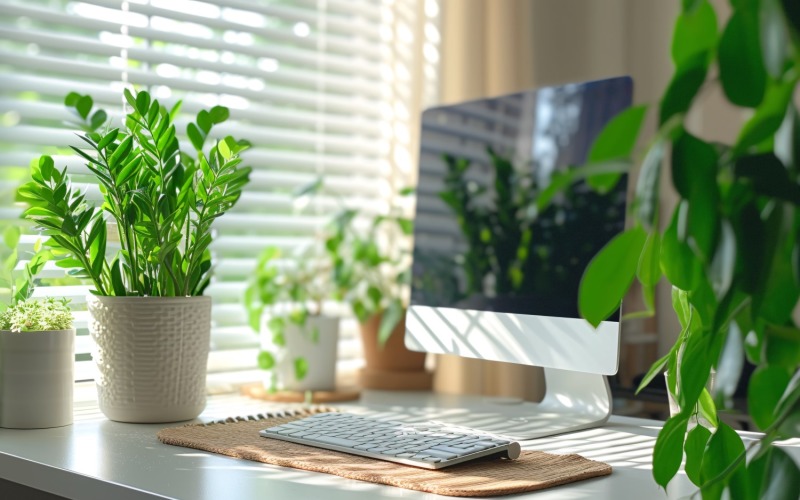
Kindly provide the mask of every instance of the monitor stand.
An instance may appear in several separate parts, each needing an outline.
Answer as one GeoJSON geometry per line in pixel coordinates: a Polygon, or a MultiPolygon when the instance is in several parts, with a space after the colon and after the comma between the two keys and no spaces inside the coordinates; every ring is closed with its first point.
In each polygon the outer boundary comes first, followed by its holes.
{"type": "Polygon", "coordinates": [[[368,391],[363,394],[360,402],[361,406],[346,411],[382,418],[410,422],[421,422],[433,420],[499,434],[519,440],[527,440],[601,426],[607,421],[611,413],[611,396],[606,376],[544,367],[546,391],[543,401],[536,403],[507,398],[497,398],[481,396],[436,394],[428,392],[390,392],[368,391]]]}

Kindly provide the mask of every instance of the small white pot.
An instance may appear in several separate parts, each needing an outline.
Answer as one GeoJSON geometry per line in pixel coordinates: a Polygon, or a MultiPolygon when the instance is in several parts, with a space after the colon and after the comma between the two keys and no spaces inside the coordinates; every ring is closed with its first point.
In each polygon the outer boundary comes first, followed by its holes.
{"type": "Polygon", "coordinates": [[[206,406],[206,374],[210,340],[211,316],[211,297],[118,297],[88,296],[87,301],[90,317],[89,328],[94,344],[92,355],[95,362],[98,397],[100,409],[109,419],[122,422],[155,423],[189,420],[198,416],[206,406]]]}
{"type": "MultiPolygon", "coordinates": [[[[277,354],[275,372],[278,378],[278,387],[285,390],[298,391],[327,391],[334,390],[336,385],[336,368],[340,318],[321,315],[316,316],[308,316],[304,325],[286,324],[285,333],[286,347],[275,346],[272,341],[272,335],[268,328],[262,327],[261,340],[262,348],[277,354]],[[303,380],[298,380],[295,375],[295,358],[304,358],[308,364],[308,370],[303,380]],[[314,328],[318,332],[315,343],[313,336],[314,328]]],[[[267,375],[264,384],[268,389],[271,385],[271,375],[267,375]]]]}
{"type": "Polygon", "coordinates": [[[75,329],[52,331],[20,332],[0,331],[0,427],[24,429],[46,428],[65,426],[73,423],[74,350],[75,329]]]}

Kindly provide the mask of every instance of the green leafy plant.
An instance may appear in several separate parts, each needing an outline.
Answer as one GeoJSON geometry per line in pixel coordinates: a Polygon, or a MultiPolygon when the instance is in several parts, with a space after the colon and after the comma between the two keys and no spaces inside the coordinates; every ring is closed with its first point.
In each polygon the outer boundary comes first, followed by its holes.
{"type": "MultiPolygon", "coordinates": [[[[404,316],[407,303],[407,290],[410,279],[409,237],[413,232],[413,222],[405,217],[400,203],[393,203],[388,214],[369,217],[356,210],[344,208],[333,219],[325,245],[333,265],[333,278],[336,289],[334,298],[348,302],[361,324],[378,315],[382,316],[377,333],[380,346],[384,345],[404,316]]],[[[407,188],[399,191],[399,198],[403,199],[413,193],[413,189],[407,188]]]]}
{"type": "Polygon", "coordinates": [[[41,300],[28,299],[16,302],[0,313],[0,330],[16,332],[66,330],[71,329],[73,324],[73,317],[67,299],[46,298],[41,300]]]}
{"type": "MultiPolygon", "coordinates": [[[[733,1],[733,13],[719,34],[716,13],[708,0],[684,0],[675,27],[671,50],[676,71],[657,108],[659,129],[649,142],[640,166],[633,207],[634,226],[610,241],[587,267],[581,283],[578,304],[582,315],[595,326],[615,311],[634,280],[641,282],[649,312],[653,310],[654,287],[663,276],[673,287],[673,303],[682,327],[678,340],[666,356],[655,363],[642,382],[642,387],[664,370],[668,372],[668,388],[680,404],[680,412],[668,420],[657,438],[653,460],[653,476],[663,488],[677,472],[685,453],[687,477],[700,487],[703,498],[719,498],[726,489],[732,498],[797,498],[800,494],[800,468],[774,441],[800,435],[800,330],[793,315],[800,297],[800,120],[792,100],[800,73],[800,4],[787,0],[733,1]],[[692,132],[685,118],[700,90],[719,83],[730,104],[754,110],[730,144],[705,141],[692,132]],[[728,406],[739,379],[745,357],[756,366],[747,394],[750,416],[764,435],[745,447],[740,436],[716,415],[728,406]],[[672,184],[681,198],[663,231],[658,229],[659,175],[664,159],[670,160],[672,184]],[[717,371],[712,394],[705,389],[712,367],[717,371]]],[[[594,174],[606,163],[626,163],[639,134],[644,107],[634,107],[617,116],[597,139],[588,166],[572,170],[561,183],[580,176],[593,178],[593,185],[601,189],[615,183],[619,173],[594,174]]]]}
{"type": "Polygon", "coordinates": [[[0,296],[5,297],[4,303],[11,305],[28,300],[33,293],[36,281],[36,277],[43,268],[46,262],[52,258],[51,252],[41,248],[41,240],[37,240],[34,246],[34,253],[24,267],[23,276],[15,278],[15,270],[19,261],[19,253],[18,248],[22,230],[17,225],[9,225],[3,232],[3,238],[4,248],[0,248],[0,296]]]}
{"type": "Polygon", "coordinates": [[[37,280],[37,276],[51,256],[50,251],[41,249],[41,239],[34,244],[34,253],[23,268],[23,276],[15,278],[15,271],[19,262],[18,250],[21,234],[20,227],[10,224],[3,232],[3,247],[0,247],[0,293],[9,300],[0,315],[0,330],[19,332],[24,331],[40,331],[72,329],[73,318],[66,299],[47,298],[42,300],[31,299],[37,280]]]}
{"type": "MultiPolygon", "coordinates": [[[[250,327],[258,334],[261,329],[261,322],[265,310],[269,310],[270,314],[266,327],[270,330],[273,345],[279,348],[286,347],[287,326],[294,325],[303,333],[308,335],[313,342],[317,342],[319,333],[316,327],[306,330],[307,317],[322,315],[323,302],[333,297],[334,290],[331,275],[331,267],[324,251],[311,244],[294,250],[290,255],[286,256],[276,247],[268,247],[262,254],[246,290],[244,299],[248,312],[250,327]]],[[[272,371],[276,364],[275,353],[262,349],[258,356],[259,368],[272,371]]],[[[309,366],[303,357],[296,357],[293,361],[296,380],[303,380],[309,366]]]]}
{"type": "MultiPolygon", "coordinates": [[[[324,244],[329,234],[327,227],[315,232],[311,242],[293,249],[287,255],[276,247],[268,247],[262,253],[243,296],[248,313],[249,324],[255,333],[261,333],[261,323],[265,310],[269,310],[270,316],[266,325],[271,334],[272,344],[278,348],[285,348],[287,326],[296,326],[302,334],[307,334],[315,344],[318,340],[319,332],[317,328],[305,329],[308,316],[318,316],[322,314],[324,301],[335,298],[335,288],[332,275],[332,263],[324,244]]],[[[324,181],[320,178],[294,192],[293,198],[297,206],[301,206],[320,191],[324,181]]],[[[272,370],[276,367],[276,354],[262,348],[258,356],[258,364],[261,369],[272,370]]],[[[295,377],[298,381],[304,379],[308,369],[307,359],[298,355],[293,361],[295,377]]],[[[272,377],[272,390],[277,389],[277,376],[272,377]]]]}
{"type": "Polygon", "coordinates": [[[240,167],[242,159],[238,154],[249,146],[246,142],[227,137],[215,142],[206,153],[204,148],[213,127],[229,118],[228,109],[220,106],[200,111],[186,129],[194,151],[191,155],[181,150],[174,123],[180,103],[170,110],[143,91],[134,94],[126,89],[123,94],[132,111],[126,115],[124,128],[110,128],[108,116],[104,110],[94,110],[93,98],[72,92],[64,101],[77,120],[76,125],[85,132],[78,136],[87,144],[87,149],[71,148],[82,157],[99,182],[103,203],[99,208],[87,201],[85,194],[73,186],[65,169],[57,169],[51,156],[43,156],[31,168],[31,181],[18,188],[18,199],[29,204],[23,216],[34,222],[48,238],[45,244],[56,258],[58,266],[69,269],[71,275],[90,280],[95,294],[121,296],[200,296],[210,282],[212,263],[210,250],[213,221],[234,206],[249,178],[250,167],[240,167]],[[108,223],[117,233],[121,249],[113,254],[109,251],[108,223]]]}

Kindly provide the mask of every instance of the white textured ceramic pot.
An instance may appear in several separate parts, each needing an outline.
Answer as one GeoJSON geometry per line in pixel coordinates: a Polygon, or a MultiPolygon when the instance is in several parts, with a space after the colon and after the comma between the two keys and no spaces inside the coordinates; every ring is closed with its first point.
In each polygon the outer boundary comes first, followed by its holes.
{"type": "Polygon", "coordinates": [[[201,413],[206,403],[206,375],[208,354],[210,345],[211,297],[114,297],[90,296],[87,300],[90,317],[89,328],[94,344],[92,355],[95,361],[97,389],[100,409],[109,419],[122,422],[151,423],[171,422],[193,419],[201,413]]]}
{"type": "Polygon", "coordinates": [[[73,424],[74,353],[75,329],[67,330],[24,332],[0,331],[0,427],[25,429],[59,427],[73,424]]]}
{"type": "MultiPolygon", "coordinates": [[[[275,346],[267,329],[262,329],[262,348],[278,353],[276,371],[279,387],[286,390],[297,391],[330,391],[336,388],[336,368],[340,319],[336,317],[320,315],[318,316],[308,316],[304,325],[287,324],[284,334],[286,346],[282,348],[275,346]],[[297,379],[295,369],[295,361],[298,357],[307,361],[307,372],[304,378],[297,379]]],[[[269,381],[265,380],[265,386],[269,387],[269,381]]]]}

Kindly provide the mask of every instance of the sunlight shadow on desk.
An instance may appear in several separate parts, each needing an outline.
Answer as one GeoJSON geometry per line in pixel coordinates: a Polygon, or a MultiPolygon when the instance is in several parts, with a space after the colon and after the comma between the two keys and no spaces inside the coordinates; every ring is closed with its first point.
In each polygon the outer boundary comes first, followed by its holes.
{"type": "Polygon", "coordinates": [[[646,436],[607,429],[593,429],[585,431],[527,441],[522,443],[523,448],[557,454],[575,453],[589,459],[605,462],[614,467],[624,467],[640,469],[652,469],[652,450],[655,444],[656,436],[646,436]]]}

